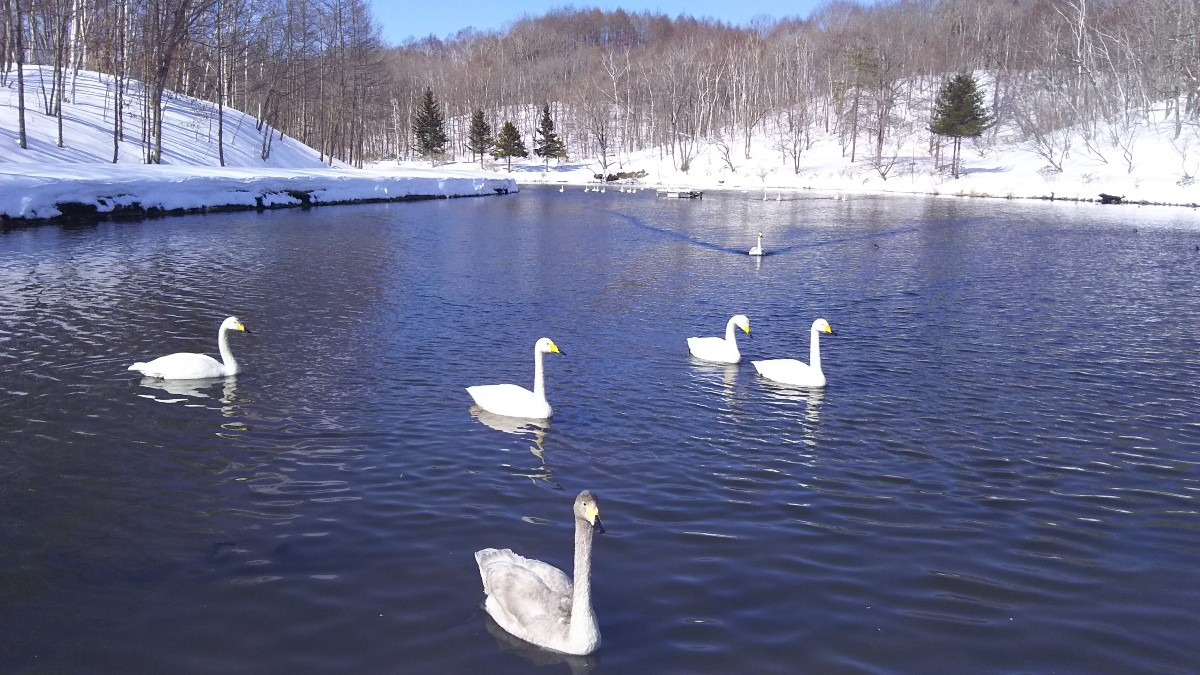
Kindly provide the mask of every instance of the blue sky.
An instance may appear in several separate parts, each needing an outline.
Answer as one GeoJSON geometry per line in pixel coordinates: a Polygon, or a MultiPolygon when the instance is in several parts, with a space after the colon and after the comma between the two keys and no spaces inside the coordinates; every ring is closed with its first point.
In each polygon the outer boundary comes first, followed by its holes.
{"type": "Polygon", "coordinates": [[[734,25],[747,25],[755,16],[766,15],[776,18],[788,16],[808,17],[813,9],[823,4],[825,0],[665,0],[644,2],[628,1],[564,2],[560,0],[522,0],[515,2],[488,0],[462,0],[442,5],[435,2],[399,2],[395,0],[371,0],[375,18],[381,25],[385,42],[396,46],[411,37],[422,38],[431,34],[443,39],[469,26],[484,31],[501,29],[524,15],[539,16],[552,9],[570,6],[579,9],[595,7],[606,10],[624,9],[630,12],[652,11],[674,17],[684,13],[699,18],[712,18],[734,25]]]}

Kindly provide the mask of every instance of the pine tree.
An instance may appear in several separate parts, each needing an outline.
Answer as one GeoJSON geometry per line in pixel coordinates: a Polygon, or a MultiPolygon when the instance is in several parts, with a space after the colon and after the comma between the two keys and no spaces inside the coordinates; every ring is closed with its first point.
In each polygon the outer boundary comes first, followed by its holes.
{"type": "Polygon", "coordinates": [[[448,140],[445,129],[443,113],[435,98],[431,87],[428,87],[421,103],[415,114],[412,126],[415,142],[413,149],[419,155],[434,161],[445,154],[448,140]]]}
{"type": "Polygon", "coordinates": [[[959,178],[959,172],[962,138],[979,136],[994,123],[994,118],[984,109],[983,96],[976,83],[973,76],[967,73],[960,73],[944,82],[935,101],[930,127],[932,134],[953,137],[952,170],[954,178],[959,178]]]}
{"type": "Polygon", "coordinates": [[[528,157],[528,152],[518,131],[511,121],[506,121],[496,141],[492,154],[496,159],[508,158],[508,169],[511,173],[511,157],[528,157]]]}
{"type": "Polygon", "coordinates": [[[478,154],[482,166],[484,155],[495,146],[496,142],[492,134],[492,129],[486,121],[482,110],[478,109],[473,113],[470,125],[467,148],[473,155],[478,154]]]}
{"type": "Polygon", "coordinates": [[[545,104],[539,125],[534,135],[534,154],[544,159],[547,167],[550,159],[565,159],[567,155],[564,142],[560,139],[554,131],[555,125],[550,116],[549,105],[545,104]]]}

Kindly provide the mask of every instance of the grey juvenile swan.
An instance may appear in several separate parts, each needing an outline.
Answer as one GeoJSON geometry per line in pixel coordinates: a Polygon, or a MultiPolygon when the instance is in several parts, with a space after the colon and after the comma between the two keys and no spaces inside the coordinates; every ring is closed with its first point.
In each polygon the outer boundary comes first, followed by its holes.
{"type": "Polygon", "coordinates": [[[475,553],[486,596],[484,607],[499,626],[514,636],[545,649],[572,655],[588,655],[600,646],[600,634],[590,599],[590,573],[593,530],[604,532],[596,498],[589,490],[579,494],[574,503],[575,540],[574,557],[574,584],[560,569],[543,562],[522,557],[507,549],[483,549],[475,553]]]}

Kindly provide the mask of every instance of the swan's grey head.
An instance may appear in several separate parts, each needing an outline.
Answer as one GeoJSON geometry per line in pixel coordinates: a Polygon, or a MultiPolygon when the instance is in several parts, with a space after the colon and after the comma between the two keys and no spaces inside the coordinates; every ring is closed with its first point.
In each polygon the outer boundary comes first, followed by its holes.
{"type": "Polygon", "coordinates": [[[819,317],[812,325],[811,331],[822,333],[830,335],[835,335],[835,334],[827,320],[819,317]]]}
{"type": "Polygon", "coordinates": [[[588,490],[584,490],[577,497],[574,504],[574,513],[576,518],[586,521],[593,526],[593,528],[601,533],[605,532],[599,516],[599,512],[598,501],[592,492],[588,490]]]}
{"type": "Polygon", "coordinates": [[[547,337],[543,337],[535,343],[535,351],[542,353],[551,353],[564,354],[551,339],[547,337]]]}
{"type": "Polygon", "coordinates": [[[748,335],[751,333],[748,316],[738,314],[732,318],[734,325],[740,328],[748,335]]]}
{"type": "Polygon", "coordinates": [[[234,316],[230,316],[224,320],[221,326],[221,330],[234,330],[242,332],[250,332],[238,318],[234,316]]]}

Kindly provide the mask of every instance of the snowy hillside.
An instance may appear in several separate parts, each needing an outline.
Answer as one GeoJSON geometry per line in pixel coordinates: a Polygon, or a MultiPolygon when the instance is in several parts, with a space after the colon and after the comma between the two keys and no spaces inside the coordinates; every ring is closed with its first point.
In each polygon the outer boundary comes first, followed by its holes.
{"type": "MultiPolygon", "coordinates": [[[[57,147],[57,118],[46,114],[44,100],[50,93],[52,69],[27,65],[24,70],[28,148],[22,151],[17,148],[18,93],[15,72],[9,75],[0,92],[0,164],[87,163],[111,163],[113,159],[113,98],[115,90],[112,76],[83,70],[75,77],[68,76],[64,99],[63,132],[64,148],[57,147]]],[[[164,107],[162,165],[218,167],[217,110],[215,104],[168,92],[164,107]]],[[[262,159],[262,132],[256,130],[256,119],[239,111],[226,108],[224,112],[225,146],[225,165],[229,167],[268,168],[319,168],[323,166],[316,151],[290,137],[280,139],[276,131],[268,159],[262,159]]],[[[120,143],[118,164],[143,164],[141,93],[137,82],[131,82],[132,91],[127,93],[124,111],[124,140],[120,143]]]]}
{"type": "MultiPolygon", "coordinates": [[[[866,133],[860,139],[853,163],[838,137],[814,123],[809,130],[812,145],[800,153],[798,171],[781,147],[779,130],[764,122],[751,137],[749,159],[744,150],[744,137],[700,143],[687,173],[677,169],[677,161],[659,149],[610,156],[606,173],[646,171],[641,185],[762,191],[767,199],[784,198],[790,190],[814,190],[853,193],[891,193],[1012,198],[1098,200],[1100,192],[1121,196],[1131,201],[1194,207],[1200,199],[1200,126],[1185,122],[1178,135],[1165,102],[1152,120],[1134,120],[1131,124],[1085,130],[1071,129],[1047,133],[1038,141],[1029,139],[1014,123],[1002,124],[978,139],[964,139],[960,179],[938,169],[929,147],[928,102],[900,112],[899,132],[886,139],[883,162],[876,168],[866,133]],[[1062,170],[1051,167],[1051,158],[1062,170]]],[[[519,183],[589,183],[602,168],[598,161],[574,157],[545,171],[541,159],[514,160],[512,174],[519,183]]],[[[532,149],[533,138],[526,129],[525,142],[532,149]]],[[[504,171],[504,164],[495,163],[496,170],[504,171]]]]}
{"type": "Polygon", "coordinates": [[[118,163],[113,164],[112,78],[83,70],[75,80],[69,79],[63,106],[63,148],[57,147],[58,119],[45,114],[44,100],[49,91],[51,69],[29,65],[25,69],[27,150],[18,147],[18,97],[15,73],[0,86],[0,219],[42,219],[70,213],[153,212],[195,212],[215,208],[255,208],[497,194],[517,190],[513,178],[472,168],[389,167],[378,171],[355,170],[336,163],[332,168],[322,164],[316,151],[289,137],[273,136],[269,157],[262,159],[262,133],[255,128],[256,119],[230,108],[224,110],[225,168],[218,166],[216,105],[171,93],[165,104],[162,165],[143,165],[141,107],[135,104],[125,108],[125,140],[120,143],[118,163]]]}

